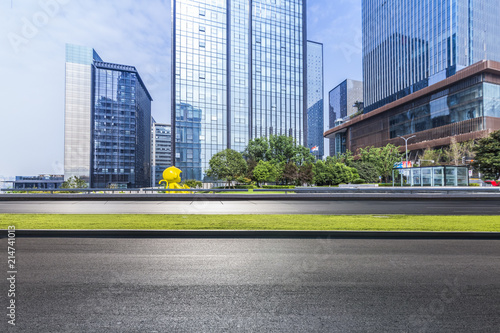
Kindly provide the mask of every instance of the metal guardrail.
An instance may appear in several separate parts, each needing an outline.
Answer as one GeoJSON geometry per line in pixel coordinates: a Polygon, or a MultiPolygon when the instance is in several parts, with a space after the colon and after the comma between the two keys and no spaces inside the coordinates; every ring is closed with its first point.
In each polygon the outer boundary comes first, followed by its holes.
{"type": "MultiPolygon", "coordinates": [[[[368,193],[372,194],[381,193],[407,193],[411,194],[416,193],[444,193],[449,194],[453,192],[480,193],[500,193],[500,187],[370,187],[355,186],[351,187],[302,187],[291,189],[253,189],[253,192],[262,193],[268,192],[301,193],[323,193],[327,194],[360,193],[368,193]]],[[[113,189],[98,189],[94,188],[72,189],[62,189],[0,189],[0,193],[33,192],[47,192],[51,194],[58,193],[93,194],[114,194],[118,193],[127,194],[146,194],[163,193],[168,192],[172,194],[176,192],[203,193],[248,193],[249,189],[165,189],[161,188],[113,189]]]]}

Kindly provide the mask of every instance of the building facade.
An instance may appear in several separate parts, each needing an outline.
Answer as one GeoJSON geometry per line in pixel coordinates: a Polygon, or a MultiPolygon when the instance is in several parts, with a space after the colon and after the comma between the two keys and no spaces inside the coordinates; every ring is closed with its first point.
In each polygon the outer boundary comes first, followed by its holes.
{"type": "Polygon", "coordinates": [[[183,178],[203,180],[211,157],[218,152],[228,148],[243,152],[250,139],[274,134],[294,136],[298,144],[305,145],[307,140],[306,69],[306,27],[305,0],[279,0],[275,1],[245,0],[216,0],[209,2],[198,0],[173,0],[173,36],[172,117],[173,153],[176,166],[183,170],[183,178]]]}
{"type": "Polygon", "coordinates": [[[84,180],[93,188],[120,187],[139,187],[150,186],[151,106],[152,99],[135,67],[104,62],[94,50],[90,48],[67,44],[66,49],[66,94],[65,117],[65,178],[76,176],[84,180]]]}
{"type": "MultiPolygon", "coordinates": [[[[329,92],[329,106],[328,110],[329,118],[329,124],[330,128],[337,126],[348,120],[353,115],[360,111],[356,105],[360,107],[363,102],[363,82],[349,79],[347,79],[341,83],[329,92]]],[[[329,143],[330,156],[343,153],[346,151],[346,145],[345,138],[340,135],[334,138],[330,138],[329,143]]]]}
{"type": "Polygon", "coordinates": [[[324,140],[323,136],[324,128],[324,101],[323,93],[324,89],[323,78],[323,44],[311,41],[307,41],[307,146],[316,157],[318,159],[322,159],[324,154],[324,140]]]}
{"type": "Polygon", "coordinates": [[[460,70],[482,60],[493,60],[500,61],[500,20],[500,6],[493,0],[453,0],[437,1],[422,0],[410,1],[362,0],[363,60],[363,75],[365,112],[369,112],[451,76],[460,70]]]}
{"type": "Polygon", "coordinates": [[[159,186],[159,181],[163,179],[162,175],[164,170],[169,167],[173,166],[171,149],[172,145],[171,125],[167,124],[158,123],[153,120],[152,125],[152,145],[151,149],[152,155],[152,159],[151,163],[152,169],[152,178],[153,182],[152,186],[159,186]]]}
{"type": "Polygon", "coordinates": [[[64,175],[40,175],[38,176],[16,176],[13,182],[13,189],[48,189],[48,190],[60,188],[64,181],[64,175]]]}
{"type": "Polygon", "coordinates": [[[370,112],[354,118],[325,132],[326,138],[335,139],[340,136],[346,143],[346,149],[356,152],[360,148],[371,146],[379,147],[390,143],[400,147],[401,151],[405,149],[402,137],[415,136],[408,141],[408,150],[423,150],[427,148],[441,147],[449,145],[454,137],[455,142],[461,142],[486,137],[492,132],[500,129],[500,63],[493,61],[481,61],[458,72],[452,76],[370,112]]]}

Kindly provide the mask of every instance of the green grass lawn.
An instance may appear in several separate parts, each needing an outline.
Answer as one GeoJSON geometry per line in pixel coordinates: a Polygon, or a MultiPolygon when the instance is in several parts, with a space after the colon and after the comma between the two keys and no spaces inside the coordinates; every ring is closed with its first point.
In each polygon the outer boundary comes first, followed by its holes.
{"type": "Polygon", "coordinates": [[[362,230],[395,231],[479,231],[500,232],[500,216],[431,216],[397,215],[380,216],[374,215],[347,215],[343,216],[323,215],[141,215],[69,215],[47,214],[0,214],[0,229],[5,229],[13,224],[17,229],[145,229],[184,230],[200,229],[209,230],[362,230]]]}

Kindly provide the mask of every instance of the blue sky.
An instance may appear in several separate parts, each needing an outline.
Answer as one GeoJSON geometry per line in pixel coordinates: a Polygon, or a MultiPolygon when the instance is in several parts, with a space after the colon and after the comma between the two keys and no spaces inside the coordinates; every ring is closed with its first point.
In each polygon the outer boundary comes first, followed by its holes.
{"type": "MultiPolygon", "coordinates": [[[[0,106],[0,180],[17,175],[62,174],[64,154],[64,100],[65,42],[93,47],[105,61],[135,66],[139,72],[154,99],[151,112],[157,121],[170,123],[169,107],[170,93],[170,1],[154,0],[86,1],[68,0],[0,0],[0,72],[2,76],[0,87],[2,99],[0,106]]],[[[328,92],[346,78],[361,79],[361,0],[308,0],[308,39],[324,44],[325,99],[328,92]]]]}

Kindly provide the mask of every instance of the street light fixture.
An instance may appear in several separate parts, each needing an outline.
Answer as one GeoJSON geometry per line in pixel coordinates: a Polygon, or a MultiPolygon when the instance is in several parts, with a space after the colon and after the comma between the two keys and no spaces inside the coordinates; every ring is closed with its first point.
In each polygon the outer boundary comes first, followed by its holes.
{"type": "Polygon", "coordinates": [[[412,136],[407,138],[401,137],[399,138],[403,138],[401,139],[405,140],[405,144],[406,150],[405,149],[406,159],[406,169],[408,166],[408,158],[407,143],[409,139],[416,137],[416,135],[414,135],[412,136]]]}

